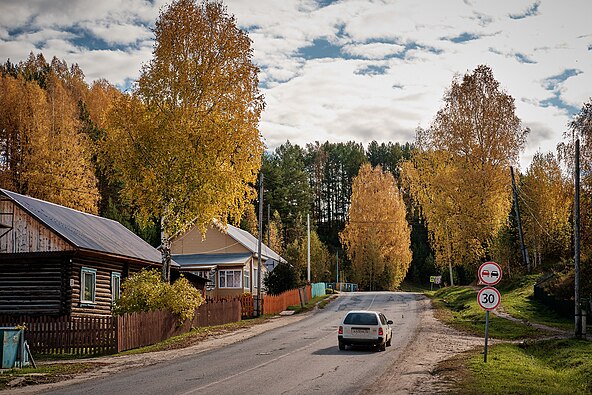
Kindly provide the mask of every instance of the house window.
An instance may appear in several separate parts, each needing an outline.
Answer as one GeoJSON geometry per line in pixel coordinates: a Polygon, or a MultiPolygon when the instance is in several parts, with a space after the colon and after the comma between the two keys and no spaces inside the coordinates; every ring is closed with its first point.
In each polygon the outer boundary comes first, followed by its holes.
{"type": "Polygon", "coordinates": [[[112,302],[116,302],[120,298],[121,294],[120,288],[121,282],[121,274],[116,272],[112,272],[111,275],[111,286],[112,298],[112,302]]]}
{"type": "Polygon", "coordinates": [[[250,281],[249,270],[245,269],[243,272],[243,278],[244,288],[248,289],[249,287],[250,289],[250,281]]]}
{"type": "Polygon", "coordinates": [[[83,267],[81,270],[81,279],[80,283],[81,285],[80,300],[82,304],[94,304],[96,295],[96,269],[87,268],[83,267]]]}
{"type": "Polygon", "coordinates": [[[215,270],[203,270],[199,271],[192,271],[191,273],[195,274],[205,279],[208,279],[212,281],[206,283],[205,288],[208,291],[215,289],[216,274],[215,270]]]}
{"type": "MultiPolygon", "coordinates": [[[[253,284],[254,288],[258,288],[258,268],[254,267],[253,270],[253,284]]],[[[263,279],[260,280],[263,281],[263,279]]]]}
{"type": "Polygon", "coordinates": [[[241,281],[242,274],[242,270],[220,270],[219,273],[219,288],[242,288],[241,281]]]}

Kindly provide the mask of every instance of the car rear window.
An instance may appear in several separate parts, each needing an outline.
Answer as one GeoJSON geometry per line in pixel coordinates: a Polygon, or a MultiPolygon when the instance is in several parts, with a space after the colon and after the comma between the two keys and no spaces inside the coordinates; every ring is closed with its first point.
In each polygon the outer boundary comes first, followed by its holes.
{"type": "Polygon", "coordinates": [[[351,325],[377,325],[378,321],[375,314],[367,313],[349,313],[344,320],[344,324],[351,325]]]}

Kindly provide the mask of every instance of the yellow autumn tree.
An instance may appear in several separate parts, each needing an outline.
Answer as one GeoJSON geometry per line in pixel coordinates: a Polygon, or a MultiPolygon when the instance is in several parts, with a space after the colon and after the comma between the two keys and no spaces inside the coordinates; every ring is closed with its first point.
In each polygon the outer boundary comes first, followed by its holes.
{"type": "Polygon", "coordinates": [[[525,242],[529,249],[532,263],[534,268],[546,262],[553,263],[569,258],[572,232],[570,218],[573,201],[572,187],[562,173],[559,162],[552,153],[543,154],[538,152],[533,158],[532,162],[520,184],[519,202],[525,242]]]}
{"type": "Polygon", "coordinates": [[[346,249],[348,257],[351,261],[354,276],[362,288],[371,290],[384,289],[393,289],[399,286],[406,274],[410,264],[412,256],[410,248],[410,228],[406,219],[406,208],[401,194],[391,173],[382,171],[380,165],[374,168],[369,164],[364,164],[353,181],[351,201],[345,228],[340,234],[340,239],[346,249]]]}
{"type": "Polygon", "coordinates": [[[436,254],[436,262],[442,266],[448,265],[452,282],[452,267],[458,265],[474,266],[490,255],[493,240],[506,222],[512,202],[508,168],[518,162],[519,154],[524,147],[528,130],[522,128],[521,121],[515,114],[514,99],[501,89],[490,68],[482,65],[469,74],[454,79],[450,88],[444,95],[444,105],[429,128],[418,132],[417,145],[418,149],[414,158],[403,166],[408,189],[421,207],[423,216],[427,223],[431,241],[436,254]]]}
{"type": "Polygon", "coordinates": [[[4,65],[0,85],[0,139],[2,146],[0,150],[0,185],[14,191],[83,211],[96,214],[99,196],[95,174],[91,162],[92,147],[85,134],[81,131],[78,106],[86,89],[81,70],[76,66],[68,67],[65,62],[54,59],[49,65],[41,55],[35,56],[31,54],[28,59],[17,66],[4,65]]]}
{"type": "Polygon", "coordinates": [[[258,129],[258,122],[265,103],[258,87],[258,70],[253,63],[251,41],[221,3],[205,1],[198,3],[192,0],[176,0],[163,9],[156,23],[153,57],[142,69],[136,89],[116,103],[109,119],[105,153],[108,162],[117,164],[117,175],[124,183],[122,194],[138,208],[138,219],[161,218],[164,279],[169,279],[170,261],[169,237],[192,222],[204,230],[215,218],[225,225],[230,216],[236,223],[254,195],[254,189],[249,185],[255,182],[260,165],[263,146],[258,129]]]}

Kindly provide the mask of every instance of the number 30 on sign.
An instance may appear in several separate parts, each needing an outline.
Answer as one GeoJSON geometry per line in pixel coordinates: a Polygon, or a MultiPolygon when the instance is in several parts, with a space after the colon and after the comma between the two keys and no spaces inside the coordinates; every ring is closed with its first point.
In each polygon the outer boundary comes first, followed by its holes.
{"type": "Polygon", "coordinates": [[[480,290],[478,294],[478,303],[483,309],[488,311],[496,309],[499,305],[501,300],[501,295],[497,289],[492,287],[485,287],[480,290]]]}

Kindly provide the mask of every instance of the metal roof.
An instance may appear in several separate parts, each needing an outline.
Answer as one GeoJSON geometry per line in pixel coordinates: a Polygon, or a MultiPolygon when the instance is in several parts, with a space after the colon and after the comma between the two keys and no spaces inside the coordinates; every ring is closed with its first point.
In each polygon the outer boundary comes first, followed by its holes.
{"type": "MultiPolygon", "coordinates": [[[[233,238],[253,253],[257,255],[258,249],[258,239],[248,232],[228,224],[227,230],[227,234],[233,238]]],[[[278,262],[286,262],[282,257],[263,243],[261,245],[261,251],[262,259],[272,259],[278,262]]]]}
{"type": "Polygon", "coordinates": [[[160,252],[117,221],[89,214],[45,201],[26,196],[0,188],[0,191],[28,213],[77,248],[95,251],[157,263],[161,263],[162,259],[160,252]]]}
{"type": "Polygon", "coordinates": [[[231,253],[229,254],[176,254],[171,257],[181,266],[181,269],[193,268],[197,269],[201,268],[205,270],[211,268],[212,266],[225,265],[243,265],[253,256],[248,253],[231,253]]]}

